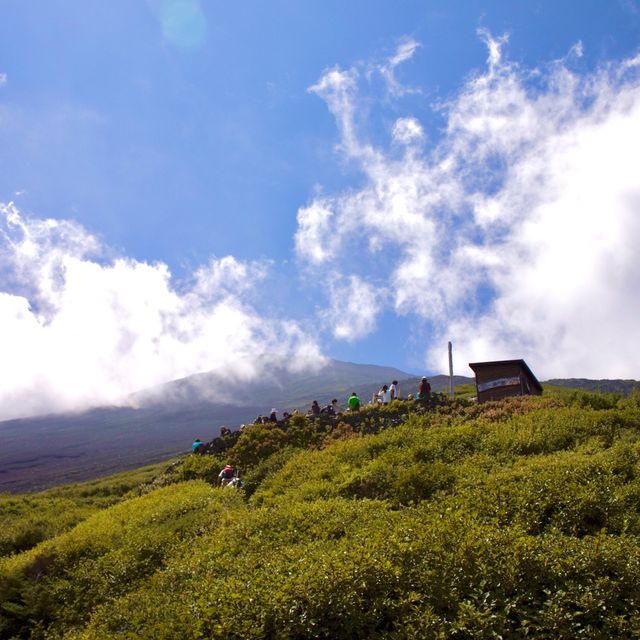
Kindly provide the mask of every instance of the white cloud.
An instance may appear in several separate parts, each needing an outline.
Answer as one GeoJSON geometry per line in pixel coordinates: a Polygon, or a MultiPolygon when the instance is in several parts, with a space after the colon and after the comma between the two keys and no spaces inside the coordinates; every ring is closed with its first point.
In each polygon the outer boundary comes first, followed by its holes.
{"type": "Polygon", "coordinates": [[[4,86],[3,85],[7,84],[8,78],[6,73],[2,72],[0,72],[0,87],[4,86]]]}
{"type": "Polygon", "coordinates": [[[376,317],[380,307],[381,299],[385,296],[385,291],[353,275],[345,278],[335,275],[329,279],[329,308],[323,312],[323,317],[329,325],[334,336],[349,342],[374,331],[376,326],[376,317]]]}
{"type": "Polygon", "coordinates": [[[400,42],[396,50],[395,54],[388,59],[385,64],[381,65],[379,68],[380,73],[386,82],[388,91],[392,97],[399,97],[407,93],[413,93],[416,89],[411,89],[403,86],[397,79],[395,73],[396,67],[412,58],[420,46],[418,42],[411,38],[406,38],[400,42]]]}
{"type": "Polygon", "coordinates": [[[506,34],[497,38],[492,36],[490,32],[484,28],[480,28],[477,33],[487,46],[488,54],[487,63],[489,66],[490,70],[492,70],[499,65],[502,59],[502,48],[508,41],[508,35],[506,34]]]}
{"type": "Polygon", "coordinates": [[[329,202],[324,202],[320,200],[316,200],[308,207],[300,209],[297,216],[298,228],[295,238],[296,251],[314,264],[321,264],[329,260],[337,249],[334,236],[331,230],[331,220],[333,216],[329,202]]]}
{"type": "MultiPolygon", "coordinates": [[[[577,44],[564,60],[553,61],[543,68],[525,69],[504,59],[505,39],[482,33],[489,52],[486,71],[473,75],[441,109],[447,124],[440,141],[426,149],[420,123],[412,117],[397,118],[388,149],[373,146],[352,122],[363,101],[371,107],[372,97],[359,94],[354,80],[338,101],[339,86],[325,74],[316,86],[332,87],[319,93],[336,117],[343,140],[340,150],[362,170],[365,186],[310,202],[305,211],[321,206],[332,212],[322,220],[322,234],[335,239],[331,260],[317,259],[307,243],[316,227],[299,225],[296,248],[300,257],[327,276],[356,278],[362,291],[383,279],[392,283],[393,295],[379,299],[366,313],[367,323],[352,323],[348,333],[338,313],[332,314],[334,334],[352,340],[371,331],[377,313],[388,307],[403,315],[413,315],[433,328],[433,345],[453,338],[459,370],[465,373],[467,361],[524,356],[540,376],[638,377],[640,354],[640,287],[640,263],[635,255],[640,239],[640,185],[636,176],[640,160],[640,78],[637,57],[609,64],[586,75],[571,70],[570,62],[583,51],[577,44]],[[399,159],[395,143],[409,143],[399,159]]],[[[439,371],[446,368],[440,346],[425,353],[425,364],[439,371]]],[[[354,78],[355,70],[339,72],[343,78],[354,78]]]]}
{"type": "Polygon", "coordinates": [[[100,260],[101,244],[74,222],[24,218],[14,205],[0,205],[0,329],[0,419],[123,401],[132,392],[199,371],[213,371],[232,381],[248,380],[260,374],[265,363],[302,368],[323,363],[318,347],[294,322],[269,319],[248,304],[251,288],[265,278],[268,264],[244,263],[229,256],[214,260],[197,271],[190,286],[182,291],[174,285],[166,264],[146,264],[122,257],[108,262],[100,260]]]}
{"type": "Polygon", "coordinates": [[[421,141],[424,137],[424,132],[419,122],[414,118],[407,117],[397,119],[393,128],[392,134],[394,141],[404,144],[408,144],[421,141]]]}
{"type": "Polygon", "coordinates": [[[310,87],[309,91],[316,94],[326,102],[331,112],[335,117],[340,131],[343,151],[349,156],[362,153],[366,151],[361,144],[357,136],[355,121],[356,110],[355,99],[357,91],[358,72],[355,68],[345,72],[337,66],[323,73],[318,83],[310,87]]]}

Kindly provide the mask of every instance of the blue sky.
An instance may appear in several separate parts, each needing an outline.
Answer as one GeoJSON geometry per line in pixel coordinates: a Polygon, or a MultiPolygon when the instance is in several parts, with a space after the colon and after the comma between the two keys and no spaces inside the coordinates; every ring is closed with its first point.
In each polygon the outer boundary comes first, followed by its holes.
{"type": "Polygon", "coordinates": [[[640,272],[634,252],[640,233],[639,83],[640,5],[636,0],[495,2],[435,1],[216,2],[201,0],[4,0],[0,9],[0,285],[0,346],[4,355],[0,416],[32,412],[112,401],[145,386],[210,368],[241,382],[263,374],[273,362],[303,368],[328,357],[430,373],[446,369],[446,341],[453,340],[456,372],[469,375],[468,361],[524,356],[538,376],[638,377],[638,318],[640,272]]]}

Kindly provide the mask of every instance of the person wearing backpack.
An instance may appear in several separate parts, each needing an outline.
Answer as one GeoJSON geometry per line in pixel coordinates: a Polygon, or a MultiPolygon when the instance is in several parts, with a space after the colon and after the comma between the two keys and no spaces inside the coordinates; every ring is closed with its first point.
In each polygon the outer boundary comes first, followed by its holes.
{"type": "Polygon", "coordinates": [[[232,465],[227,464],[221,471],[218,477],[220,485],[223,487],[227,486],[237,475],[236,471],[232,465]]]}

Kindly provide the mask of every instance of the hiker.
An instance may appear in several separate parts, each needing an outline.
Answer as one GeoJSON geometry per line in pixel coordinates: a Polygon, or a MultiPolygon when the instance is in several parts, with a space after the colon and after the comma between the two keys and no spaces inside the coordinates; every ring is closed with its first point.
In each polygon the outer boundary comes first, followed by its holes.
{"type": "Polygon", "coordinates": [[[311,406],[309,415],[316,416],[320,415],[321,411],[321,410],[317,401],[318,400],[314,400],[311,406]]]}
{"type": "Polygon", "coordinates": [[[271,421],[269,422],[277,423],[278,421],[277,416],[277,412],[275,408],[272,408],[269,419],[271,421]]]}
{"type": "Polygon", "coordinates": [[[332,399],[331,404],[333,410],[333,414],[337,416],[342,414],[343,413],[341,408],[338,403],[337,399],[333,398],[335,399],[332,399]]]}
{"type": "Polygon", "coordinates": [[[384,405],[388,404],[391,400],[391,394],[389,388],[385,383],[382,387],[378,393],[379,402],[384,405]]]}
{"type": "Polygon", "coordinates": [[[351,412],[359,411],[360,405],[360,400],[355,391],[354,390],[348,400],[348,407],[351,412]]]}
{"type": "Polygon", "coordinates": [[[391,400],[395,400],[400,399],[400,394],[397,380],[393,380],[389,389],[391,397],[391,400]]]}
{"type": "Polygon", "coordinates": [[[227,486],[237,475],[237,474],[233,466],[228,463],[221,471],[218,477],[220,485],[223,487],[227,486]]]}
{"type": "Polygon", "coordinates": [[[321,414],[330,415],[332,416],[335,415],[334,412],[333,405],[330,403],[324,407],[322,407],[321,412],[321,414]]]}
{"type": "Polygon", "coordinates": [[[231,435],[231,429],[227,428],[226,426],[222,426],[220,430],[220,437],[224,437],[230,435],[231,435]]]}
{"type": "Polygon", "coordinates": [[[198,438],[197,438],[193,441],[192,446],[192,453],[197,453],[201,452],[204,447],[204,443],[198,438]]]}
{"type": "Polygon", "coordinates": [[[431,392],[431,386],[426,377],[422,377],[419,387],[418,392],[418,399],[425,402],[429,400],[431,392]]]}

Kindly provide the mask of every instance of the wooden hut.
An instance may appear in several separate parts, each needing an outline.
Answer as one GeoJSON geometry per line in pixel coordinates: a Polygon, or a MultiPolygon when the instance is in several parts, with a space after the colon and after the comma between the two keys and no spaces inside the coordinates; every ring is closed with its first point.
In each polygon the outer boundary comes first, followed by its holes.
{"type": "Polygon", "coordinates": [[[470,368],[475,372],[477,396],[478,402],[482,402],[490,400],[497,400],[507,397],[521,395],[540,395],[542,391],[542,386],[523,359],[473,363],[469,363],[470,368]]]}

